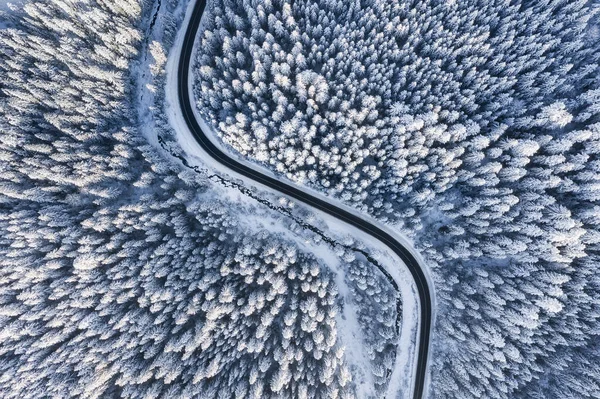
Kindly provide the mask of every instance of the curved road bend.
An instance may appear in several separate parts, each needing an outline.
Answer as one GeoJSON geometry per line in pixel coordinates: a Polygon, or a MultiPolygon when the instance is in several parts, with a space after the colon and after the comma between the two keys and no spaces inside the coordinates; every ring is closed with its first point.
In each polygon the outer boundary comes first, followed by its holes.
{"type": "Polygon", "coordinates": [[[206,5],[206,0],[197,0],[192,13],[190,21],[185,34],[178,67],[178,96],[183,116],[189,129],[200,146],[217,161],[237,173],[279,192],[320,210],[357,228],[381,241],[398,255],[406,265],[410,271],[417,287],[420,303],[419,343],[417,365],[416,369],[413,399],[421,399],[424,393],[430,337],[431,317],[432,312],[430,290],[424,272],[411,252],[389,234],[359,217],[343,209],[337,207],[321,199],[312,196],[306,192],[269,176],[264,175],[248,167],[229,157],[213,144],[200,127],[195,117],[191,103],[188,83],[190,66],[196,34],[206,5]]]}

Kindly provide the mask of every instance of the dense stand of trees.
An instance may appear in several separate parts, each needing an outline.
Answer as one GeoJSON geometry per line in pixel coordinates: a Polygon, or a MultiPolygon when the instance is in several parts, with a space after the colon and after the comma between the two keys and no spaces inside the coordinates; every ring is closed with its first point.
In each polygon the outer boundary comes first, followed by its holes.
{"type": "Polygon", "coordinates": [[[397,313],[402,310],[397,307],[399,293],[391,285],[372,265],[362,260],[354,259],[347,264],[349,285],[359,321],[364,335],[364,348],[371,362],[372,373],[377,394],[381,395],[385,393],[395,362],[396,356],[408,356],[397,352],[397,347],[399,336],[399,328],[402,322],[402,314],[397,313]]]}
{"type": "MultiPolygon", "coordinates": [[[[265,231],[248,231],[241,226],[235,203],[217,200],[206,177],[183,168],[144,141],[138,122],[132,73],[142,40],[141,29],[142,5],[134,1],[35,1],[10,14],[12,28],[0,31],[0,266],[0,394],[3,398],[80,397],[175,398],[206,397],[269,398],[353,398],[355,386],[342,341],[338,338],[340,301],[333,273],[319,259],[298,249],[297,245],[265,231]]],[[[380,275],[364,270],[352,274],[361,292],[384,293],[380,308],[372,297],[364,298],[376,320],[365,326],[365,335],[372,341],[393,315],[376,313],[389,307],[390,287],[380,275]]],[[[159,43],[149,43],[155,85],[164,77],[165,54],[159,43]]],[[[381,348],[374,342],[373,367],[394,354],[387,335],[381,348]]],[[[158,131],[167,129],[161,112],[152,112],[163,120],[155,123],[158,131]]]]}
{"type": "Polygon", "coordinates": [[[359,1],[216,1],[199,40],[195,85],[198,107],[226,144],[238,152],[294,180],[314,187],[398,226],[413,237],[434,271],[439,302],[432,396],[442,398],[587,398],[600,397],[600,373],[596,371],[600,304],[600,282],[598,278],[600,150],[600,8],[597,1],[527,0],[439,1],[435,0],[359,1]]]}

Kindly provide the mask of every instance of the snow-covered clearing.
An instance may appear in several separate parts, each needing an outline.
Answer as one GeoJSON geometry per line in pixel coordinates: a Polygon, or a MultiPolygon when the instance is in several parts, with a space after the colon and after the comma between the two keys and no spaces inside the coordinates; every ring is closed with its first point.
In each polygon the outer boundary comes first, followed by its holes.
{"type": "MultiPolygon", "coordinates": [[[[379,260],[400,287],[403,305],[402,324],[400,339],[397,350],[396,363],[391,379],[386,397],[392,398],[397,397],[402,393],[406,398],[412,395],[414,378],[412,372],[415,367],[417,358],[415,350],[418,344],[419,316],[420,305],[415,284],[409,271],[402,261],[390,250],[378,241],[355,228],[323,213],[311,208],[313,212],[320,215],[326,222],[331,232],[344,236],[353,235],[379,251],[379,260]]],[[[177,139],[186,156],[189,163],[204,168],[208,168],[238,180],[242,180],[246,186],[258,188],[269,193],[271,190],[251,180],[232,172],[211,158],[194,139],[184,119],[179,106],[177,72],[183,38],[194,4],[192,0],[188,5],[186,16],[167,61],[167,80],[166,91],[167,111],[170,122],[177,134],[177,139]]],[[[341,208],[353,213],[390,234],[410,250],[421,265],[425,264],[408,239],[384,225],[339,202],[311,189],[288,182],[315,197],[323,198],[341,208]]],[[[356,319],[347,315],[341,329],[345,339],[349,340],[350,349],[347,355],[355,360],[361,357],[360,350],[353,347],[359,338],[354,335],[356,319]]],[[[271,171],[242,159],[223,147],[214,134],[208,136],[214,143],[241,163],[266,175],[275,176],[271,171]]],[[[328,262],[334,270],[338,262],[325,253],[322,245],[306,243],[315,254],[328,262]]],[[[195,109],[197,121],[205,132],[212,131],[195,109]]],[[[426,270],[424,270],[429,282],[429,286],[433,291],[433,284],[426,270]]],[[[340,292],[343,296],[344,284],[340,284],[340,292]]],[[[435,310],[435,298],[432,298],[432,305],[435,310]]]]}

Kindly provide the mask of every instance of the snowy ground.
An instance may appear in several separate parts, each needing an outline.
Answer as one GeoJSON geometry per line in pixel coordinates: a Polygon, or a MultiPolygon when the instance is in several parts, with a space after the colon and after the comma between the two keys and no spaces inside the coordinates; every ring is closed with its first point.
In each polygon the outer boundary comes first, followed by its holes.
{"type": "MultiPolygon", "coordinates": [[[[406,398],[412,395],[414,378],[412,374],[417,360],[416,352],[419,322],[419,302],[416,287],[408,269],[394,253],[378,241],[355,228],[316,210],[311,209],[325,221],[331,232],[342,236],[351,235],[359,237],[369,245],[379,251],[379,260],[400,287],[403,303],[402,326],[396,359],[396,366],[393,372],[386,397],[391,398],[397,397],[402,393],[406,398]]],[[[192,0],[188,5],[185,19],[169,56],[167,64],[167,82],[166,93],[169,121],[177,133],[177,140],[185,152],[189,163],[203,168],[207,168],[242,181],[249,187],[256,187],[262,191],[270,192],[271,190],[232,172],[211,158],[197,143],[188,129],[179,107],[177,84],[177,70],[183,37],[194,3],[192,0]]],[[[362,363],[363,354],[359,347],[361,338],[356,335],[356,316],[347,315],[341,325],[341,334],[349,347],[347,355],[350,363],[362,363]]],[[[356,210],[311,189],[293,184],[311,195],[323,198],[339,207],[351,212],[386,231],[410,250],[421,265],[425,265],[423,259],[412,248],[412,244],[408,239],[382,224],[357,212],[356,210]]],[[[322,245],[306,242],[311,251],[324,260],[335,269],[338,262],[334,255],[333,259],[329,250],[322,245]]],[[[272,172],[236,156],[229,150],[224,151],[244,164],[266,175],[275,176],[272,172]]],[[[212,131],[197,113],[196,117],[203,130],[212,131]]],[[[213,133],[212,142],[224,149],[213,133]]],[[[340,284],[340,294],[344,295],[344,284],[340,284]]],[[[361,389],[366,389],[361,393],[368,393],[368,388],[364,385],[361,389]]],[[[428,275],[431,289],[433,290],[433,284],[428,275]]],[[[434,297],[431,304],[435,310],[434,297]]],[[[343,282],[343,276],[338,283],[343,282]]],[[[269,229],[274,229],[273,224],[269,229]]]]}

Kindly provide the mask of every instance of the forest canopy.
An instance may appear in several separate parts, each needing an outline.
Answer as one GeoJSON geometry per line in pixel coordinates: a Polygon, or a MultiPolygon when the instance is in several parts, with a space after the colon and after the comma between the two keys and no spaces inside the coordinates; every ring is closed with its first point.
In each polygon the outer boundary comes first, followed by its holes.
{"type": "MultiPolygon", "coordinates": [[[[395,355],[395,331],[388,332],[397,319],[395,295],[385,277],[356,260],[342,265],[354,272],[344,282],[353,290],[342,298],[331,266],[299,246],[295,240],[240,222],[242,205],[222,195],[205,173],[193,171],[150,143],[147,137],[167,134],[163,109],[140,110],[136,81],[142,60],[150,60],[155,85],[163,84],[165,56],[161,43],[146,41],[150,5],[131,1],[43,1],[33,1],[8,13],[8,27],[0,30],[0,311],[0,395],[4,398],[133,398],[248,397],[348,398],[356,396],[355,362],[347,359],[344,344],[340,339],[341,307],[354,309],[354,302],[363,301],[357,334],[369,345],[368,369],[385,370],[395,355]],[[140,117],[144,112],[158,119],[147,126],[140,117]],[[380,304],[364,293],[379,294],[380,304]],[[152,58],[142,56],[146,45],[152,58]]],[[[164,26],[173,28],[177,1],[163,4],[164,26]]],[[[382,390],[390,378],[384,374],[371,377],[382,390]]]]}
{"type": "Polygon", "coordinates": [[[598,1],[516,0],[440,1],[436,0],[356,1],[236,1],[215,1],[199,37],[194,88],[197,107],[226,148],[293,181],[335,197],[390,224],[413,239],[434,273],[438,300],[431,396],[442,398],[594,398],[600,396],[600,374],[589,368],[598,363],[598,331],[599,281],[597,275],[599,234],[600,128],[600,30],[598,1]]]}

